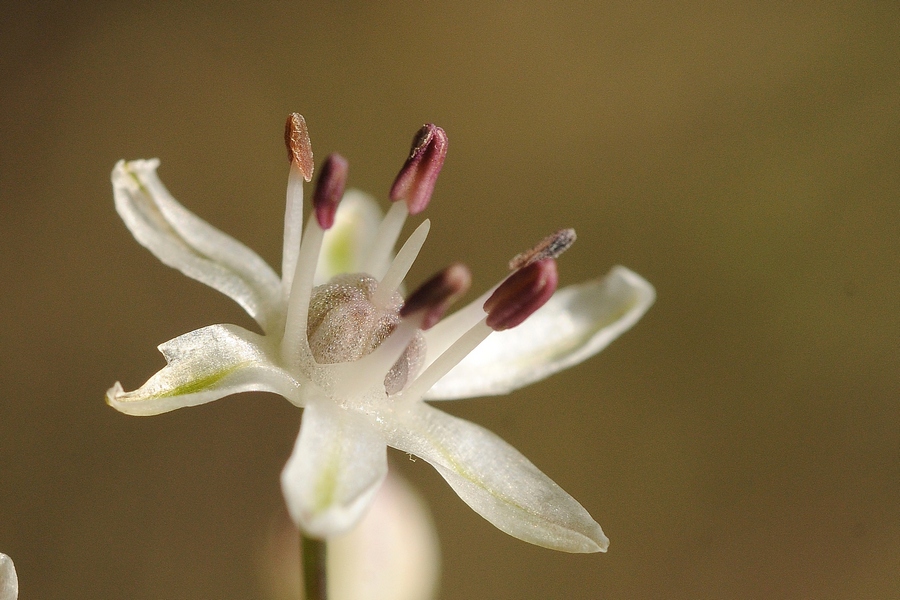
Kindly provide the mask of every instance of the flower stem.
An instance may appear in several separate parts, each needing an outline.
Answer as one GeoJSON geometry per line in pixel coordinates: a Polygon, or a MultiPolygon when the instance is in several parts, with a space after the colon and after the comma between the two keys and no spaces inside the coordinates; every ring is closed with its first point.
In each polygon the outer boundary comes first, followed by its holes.
{"type": "Polygon", "coordinates": [[[303,575],[305,595],[306,600],[326,600],[326,541],[310,538],[301,533],[301,568],[303,575]]]}

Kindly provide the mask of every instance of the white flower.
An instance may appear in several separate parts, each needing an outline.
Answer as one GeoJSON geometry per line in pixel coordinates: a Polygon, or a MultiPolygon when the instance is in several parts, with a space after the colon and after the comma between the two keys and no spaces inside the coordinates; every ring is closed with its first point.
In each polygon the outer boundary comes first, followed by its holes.
{"type": "Polygon", "coordinates": [[[0,600],[17,600],[18,594],[18,579],[12,559],[6,555],[0,552],[0,600]]]}
{"type": "Polygon", "coordinates": [[[290,163],[281,278],[256,253],[186,210],[169,193],[156,175],[158,160],[119,161],[112,174],[116,208],[135,238],[166,264],[230,296],[260,325],[262,335],[234,325],[213,325],[183,335],[158,346],[168,364],[136,391],[125,392],[118,382],[107,393],[108,404],[130,415],[152,415],[246,391],[276,392],[304,410],[299,437],[282,474],[282,487],[292,520],[312,537],[328,537],[347,531],[367,509],[387,472],[386,445],[419,456],[433,465],[467,504],[503,531],[537,545],[570,552],[605,551],[609,541],[585,509],[516,450],[488,430],[449,415],[422,401],[504,394],[589,358],[634,324],[654,301],[654,288],[633,272],[617,266],[607,277],[556,291],[555,257],[572,241],[563,232],[512,263],[512,276],[448,318],[436,322],[450,303],[468,287],[468,271],[459,265],[448,268],[403,302],[397,291],[426,238],[430,221],[423,221],[392,260],[392,251],[407,216],[425,209],[446,151],[446,136],[439,127],[423,126],[390,195],[395,201],[383,220],[374,201],[358,191],[343,192],[347,163],[333,154],[324,165],[314,195],[314,212],[301,235],[303,181],[311,178],[312,156],[302,116],[289,116],[286,137],[290,163]]]}

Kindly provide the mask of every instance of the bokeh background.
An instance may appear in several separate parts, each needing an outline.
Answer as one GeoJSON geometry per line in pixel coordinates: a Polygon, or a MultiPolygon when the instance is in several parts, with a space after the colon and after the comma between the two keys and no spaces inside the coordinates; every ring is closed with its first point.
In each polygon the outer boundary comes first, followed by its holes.
{"type": "Polygon", "coordinates": [[[706,2],[420,3],[347,1],[331,3],[106,2],[3,4],[0,26],[0,549],[16,560],[24,599],[266,599],[260,562],[266,535],[284,514],[277,477],[294,441],[301,413],[277,396],[249,394],[148,419],[123,416],[103,404],[104,391],[117,379],[133,389],[163,365],[156,344],[216,321],[253,325],[232,301],[160,264],[132,239],[113,209],[108,173],[119,158],[161,157],[163,180],[184,204],[279,265],[286,165],[282,140],[283,119],[295,109],[306,116],[318,158],[337,149],[351,161],[351,184],[384,198],[418,125],[431,120],[448,130],[451,150],[430,209],[432,236],[411,276],[413,284],[455,258],[472,265],[478,290],[502,277],[506,259],[556,227],[576,226],[580,240],[561,262],[562,284],[577,283],[623,263],[656,284],[659,301],[638,325],[595,359],[508,397],[449,403],[442,408],[499,432],[585,505],[612,538],[608,555],[558,554],[506,537],[467,508],[427,464],[394,452],[395,466],[424,494],[435,516],[444,555],[441,599],[810,598],[900,598],[900,9],[895,2],[706,2]]]}

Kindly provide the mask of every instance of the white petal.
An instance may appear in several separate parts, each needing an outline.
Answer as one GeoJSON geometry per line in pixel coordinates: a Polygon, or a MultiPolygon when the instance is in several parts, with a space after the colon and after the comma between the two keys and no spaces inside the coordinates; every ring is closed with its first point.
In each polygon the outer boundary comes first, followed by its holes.
{"type": "Polygon", "coordinates": [[[655,298],[654,288],[637,274],[618,265],[604,278],[565,288],[556,292],[549,302],[517,328],[493,333],[451,371],[434,385],[424,397],[428,400],[445,400],[503,394],[544,378],[581,362],[597,353],[634,325],[653,303],[655,298]]]}
{"type": "Polygon", "coordinates": [[[117,211],[138,242],[145,246],[165,264],[227,295],[238,303],[268,332],[279,323],[283,309],[279,279],[268,265],[254,252],[233,238],[213,227],[186,209],[171,196],[156,174],[159,161],[154,159],[117,163],[112,173],[112,181],[117,211]]]}
{"type": "Polygon", "coordinates": [[[295,404],[299,404],[298,383],[270,360],[271,344],[266,338],[233,325],[213,325],[183,335],[158,346],[168,365],[155,374],[140,389],[125,393],[118,381],[106,394],[107,403],[123,413],[140,416],[154,415],[184,407],[202,404],[233,394],[246,391],[268,391],[282,395],[295,404]]]}
{"type": "Polygon", "coordinates": [[[17,576],[13,562],[8,555],[0,553],[0,600],[16,600],[18,596],[18,583],[17,576]]]}
{"type": "Polygon", "coordinates": [[[435,597],[440,562],[438,541],[432,518],[424,502],[412,488],[391,470],[375,497],[371,508],[356,527],[346,534],[329,540],[327,554],[329,597],[335,600],[429,600],[435,597]]]}
{"type": "Polygon", "coordinates": [[[324,538],[343,533],[357,523],[371,503],[387,472],[386,443],[367,417],[338,407],[329,399],[309,400],[303,414],[300,433],[292,454],[281,475],[281,483],[289,513],[296,524],[310,536],[324,538]]]}
{"type": "Polygon", "coordinates": [[[316,274],[315,284],[319,285],[326,282],[337,274],[361,272],[369,250],[373,243],[382,217],[382,213],[377,203],[371,196],[355,189],[350,189],[345,193],[337,211],[334,225],[325,233],[316,274]]]}
{"type": "Polygon", "coordinates": [[[600,527],[582,506],[509,444],[484,428],[449,415],[422,403],[416,403],[389,433],[388,442],[391,446],[416,455],[431,463],[468,505],[504,532],[523,540],[544,547],[569,552],[593,552],[606,550],[608,542],[600,527]]]}

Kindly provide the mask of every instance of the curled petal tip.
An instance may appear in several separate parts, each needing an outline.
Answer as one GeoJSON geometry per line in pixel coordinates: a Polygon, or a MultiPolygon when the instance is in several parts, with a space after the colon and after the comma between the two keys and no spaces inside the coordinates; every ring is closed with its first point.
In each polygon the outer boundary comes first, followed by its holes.
{"type": "Polygon", "coordinates": [[[447,153],[448,139],[444,130],[433,124],[425,124],[419,130],[413,140],[410,154],[395,180],[390,192],[390,200],[395,201],[404,200],[407,204],[410,214],[416,214],[424,210],[429,202],[447,153]]]}
{"type": "Polygon", "coordinates": [[[546,259],[551,258],[555,259],[568,249],[575,241],[577,236],[574,229],[573,228],[562,229],[546,237],[539,242],[532,248],[515,256],[509,263],[509,269],[513,271],[524,267],[528,265],[546,259]]]}
{"type": "Polygon", "coordinates": [[[285,143],[289,162],[298,168],[307,182],[311,181],[314,169],[314,163],[312,150],[306,122],[303,116],[298,113],[291,113],[286,120],[285,129],[285,143]]]}
{"type": "Polygon", "coordinates": [[[497,332],[516,327],[547,302],[556,290],[558,279],[556,261],[550,257],[527,265],[509,276],[485,302],[484,309],[488,314],[486,324],[497,332]]]}
{"type": "Polygon", "coordinates": [[[466,293],[471,285],[472,279],[470,270],[464,265],[460,263],[456,263],[441,271],[423,284],[407,299],[400,312],[402,318],[418,312],[423,312],[423,322],[420,329],[427,330],[437,323],[453,302],[466,293]]]}
{"type": "Polygon", "coordinates": [[[107,404],[112,407],[115,407],[116,400],[123,394],[124,394],[124,390],[120,382],[117,381],[106,393],[105,400],[107,404]]]}
{"type": "Polygon", "coordinates": [[[348,170],[348,163],[342,156],[336,153],[331,153],[321,167],[313,198],[313,203],[317,220],[320,226],[324,230],[330,229],[334,223],[336,211],[344,193],[348,170]]]}

